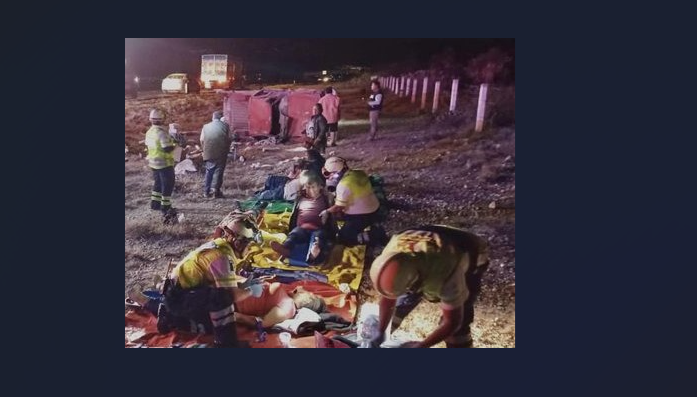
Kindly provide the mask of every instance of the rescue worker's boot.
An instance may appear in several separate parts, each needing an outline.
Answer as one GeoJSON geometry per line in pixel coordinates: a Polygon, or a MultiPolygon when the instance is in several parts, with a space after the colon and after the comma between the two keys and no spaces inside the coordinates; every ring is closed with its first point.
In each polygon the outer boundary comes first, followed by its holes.
{"type": "Polygon", "coordinates": [[[178,215],[176,209],[170,207],[167,211],[163,211],[163,223],[166,224],[170,225],[177,224],[178,222],[178,215]]]}
{"type": "Polygon", "coordinates": [[[220,347],[235,348],[239,346],[235,320],[234,306],[233,301],[226,291],[222,291],[222,289],[216,289],[211,296],[209,304],[209,315],[213,329],[214,343],[216,347],[220,347]]]}

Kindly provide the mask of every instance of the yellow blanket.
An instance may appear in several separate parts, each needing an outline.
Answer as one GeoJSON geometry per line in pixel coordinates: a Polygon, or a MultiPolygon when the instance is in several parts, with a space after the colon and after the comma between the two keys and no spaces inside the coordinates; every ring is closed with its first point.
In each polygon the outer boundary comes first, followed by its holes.
{"type": "Polygon", "coordinates": [[[291,213],[287,212],[280,214],[264,214],[263,219],[258,227],[262,232],[263,243],[256,249],[256,253],[252,254],[254,267],[267,268],[273,267],[285,270],[305,270],[318,272],[327,275],[329,283],[338,287],[341,283],[346,283],[354,291],[358,290],[363,272],[366,247],[362,245],[351,247],[335,246],[325,264],[321,266],[298,267],[289,265],[287,260],[281,262],[278,254],[270,248],[269,242],[274,240],[281,243],[285,240],[291,213]]]}

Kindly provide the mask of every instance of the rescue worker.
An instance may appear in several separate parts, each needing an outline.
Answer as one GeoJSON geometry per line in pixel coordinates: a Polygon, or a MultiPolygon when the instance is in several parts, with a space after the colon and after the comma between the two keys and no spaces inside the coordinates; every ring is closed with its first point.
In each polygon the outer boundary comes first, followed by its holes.
{"type": "Polygon", "coordinates": [[[380,204],[373,190],[369,177],[364,171],[349,169],[345,159],[338,157],[330,157],[326,161],[322,171],[330,186],[330,181],[338,181],[335,190],[336,195],[334,205],[321,213],[319,217],[326,217],[325,211],[338,216],[344,220],[344,226],[338,231],[337,242],[342,245],[351,247],[360,244],[374,243],[378,245],[384,245],[387,241],[387,236],[382,226],[377,224],[380,204]],[[371,226],[370,230],[365,233],[364,228],[371,226]]]}
{"type": "Polygon", "coordinates": [[[392,236],[389,242],[382,252],[374,261],[370,269],[370,277],[376,290],[381,296],[379,303],[380,323],[380,334],[373,342],[373,346],[378,346],[384,341],[386,328],[392,319],[392,330],[396,329],[404,318],[418,305],[422,298],[440,304],[441,320],[438,326],[421,342],[408,342],[401,347],[430,347],[442,341],[450,348],[464,348],[473,347],[470,327],[474,318],[474,303],[479,293],[482,276],[489,264],[487,242],[478,236],[464,230],[440,225],[426,225],[405,230],[392,236]]]}
{"type": "Polygon", "coordinates": [[[249,279],[238,286],[236,279],[235,269],[246,247],[253,239],[255,227],[243,215],[233,219],[223,226],[223,236],[208,242],[190,252],[172,271],[164,290],[164,304],[158,309],[158,331],[165,333],[174,328],[186,328],[190,326],[193,331],[203,333],[212,333],[216,347],[239,347],[235,325],[235,303],[240,302],[251,296],[260,297],[263,291],[261,280],[249,279]]]}
{"type": "Polygon", "coordinates": [[[145,134],[145,142],[148,152],[147,156],[148,166],[152,169],[154,182],[153,188],[151,194],[151,209],[162,211],[165,224],[169,224],[176,223],[177,219],[176,211],[172,207],[172,194],[174,187],[175,180],[173,151],[174,151],[176,144],[174,140],[164,126],[164,112],[159,109],[152,109],[148,118],[152,124],[145,134]]]}

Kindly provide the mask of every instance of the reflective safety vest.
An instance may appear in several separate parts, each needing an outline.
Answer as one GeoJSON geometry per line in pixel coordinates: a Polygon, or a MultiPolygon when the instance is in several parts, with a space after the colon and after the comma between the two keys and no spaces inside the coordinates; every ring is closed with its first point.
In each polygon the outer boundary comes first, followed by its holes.
{"type": "MultiPolygon", "coordinates": [[[[220,254],[225,256],[230,260],[234,258],[234,254],[232,248],[224,238],[218,238],[205,243],[189,253],[174,269],[172,273],[173,277],[177,279],[180,286],[186,289],[200,286],[209,275],[210,271],[210,262],[205,260],[199,260],[200,255],[210,250],[217,250],[220,254]]],[[[230,272],[231,281],[235,281],[234,270],[231,267],[230,272]]]]}
{"type": "Polygon", "coordinates": [[[145,140],[148,150],[147,158],[149,167],[155,169],[161,169],[174,166],[175,162],[174,161],[173,152],[167,152],[163,150],[163,148],[176,146],[174,140],[164,128],[163,126],[153,125],[146,133],[145,140]]]}

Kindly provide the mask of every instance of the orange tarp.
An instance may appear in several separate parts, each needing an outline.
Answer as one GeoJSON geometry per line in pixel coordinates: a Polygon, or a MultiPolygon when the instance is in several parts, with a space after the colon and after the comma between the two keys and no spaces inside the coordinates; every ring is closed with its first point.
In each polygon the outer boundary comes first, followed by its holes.
{"type": "MultiPolygon", "coordinates": [[[[181,347],[190,347],[196,344],[206,344],[211,347],[213,342],[211,335],[200,335],[177,331],[173,331],[166,334],[158,334],[156,326],[157,318],[145,310],[129,310],[125,316],[125,347],[172,347],[172,345],[181,345],[181,347]]],[[[340,315],[348,321],[353,321],[356,313],[356,299],[354,294],[344,294],[332,285],[314,281],[301,281],[290,284],[281,285],[289,291],[299,286],[303,286],[305,290],[312,292],[323,297],[329,310],[340,315]]],[[[277,348],[282,346],[278,338],[278,333],[269,332],[265,342],[256,342],[257,337],[256,330],[243,326],[237,326],[239,340],[248,342],[251,348],[277,348]]],[[[291,343],[292,347],[315,348],[315,336],[297,337],[293,336],[291,343]]],[[[331,331],[327,335],[332,335],[331,331]]]]}

